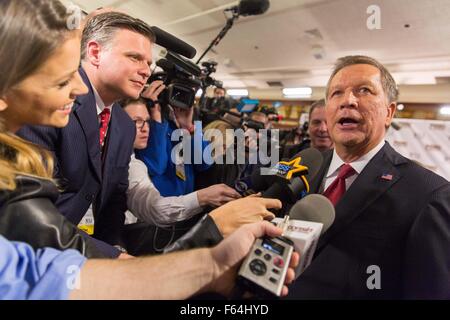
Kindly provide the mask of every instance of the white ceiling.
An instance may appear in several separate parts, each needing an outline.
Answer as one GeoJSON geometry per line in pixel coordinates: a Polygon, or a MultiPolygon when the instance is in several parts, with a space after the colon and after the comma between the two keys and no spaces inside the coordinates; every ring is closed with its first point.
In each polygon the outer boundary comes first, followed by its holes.
{"type": "MultiPolygon", "coordinates": [[[[339,57],[350,54],[366,54],[376,58],[388,66],[400,85],[450,83],[450,0],[271,0],[271,6],[267,14],[250,17],[241,17],[220,44],[207,57],[220,63],[215,77],[224,81],[225,87],[244,87],[262,89],[268,88],[267,81],[281,81],[285,87],[307,86],[320,87],[325,85],[335,60],[339,57]],[[381,9],[381,30],[371,30],[367,28],[367,8],[375,2],[381,9]],[[313,47],[323,48],[324,59],[318,60],[313,57],[313,47]]],[[[112,6],[160,27],[184,40],[198,49],[197,59],[226,23],[222,9],[214,11],[217,7],[232,6],[238,2],[227,0],[71,0],[88,12],[100,7],[112,6]]]]}

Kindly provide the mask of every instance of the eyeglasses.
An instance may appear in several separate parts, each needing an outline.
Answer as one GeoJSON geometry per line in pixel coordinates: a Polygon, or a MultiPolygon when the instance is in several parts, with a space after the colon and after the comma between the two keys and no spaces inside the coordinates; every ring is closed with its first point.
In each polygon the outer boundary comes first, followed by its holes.
{"type": "Polygon", "coordinates": [[[142,131],[144,128],[146,123],[149,127],[150,125],[150,120],[144,120],[138,119],[140,120],[133,120],[134,124],[135,122],[136,128],[137,128],[142,131]]]}

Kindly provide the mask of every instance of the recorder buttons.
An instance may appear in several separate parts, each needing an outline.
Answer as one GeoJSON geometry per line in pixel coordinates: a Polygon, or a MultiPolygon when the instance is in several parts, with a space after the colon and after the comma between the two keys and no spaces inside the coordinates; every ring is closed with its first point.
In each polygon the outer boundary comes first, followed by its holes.
{"type": "Polygon", "coordinates": [[[265,274],[267,270],[266,266],[264,262],[258,259],[254,259],[250,264],[249,266],[251,271],[256,275],[261,276],[265,274]]]}

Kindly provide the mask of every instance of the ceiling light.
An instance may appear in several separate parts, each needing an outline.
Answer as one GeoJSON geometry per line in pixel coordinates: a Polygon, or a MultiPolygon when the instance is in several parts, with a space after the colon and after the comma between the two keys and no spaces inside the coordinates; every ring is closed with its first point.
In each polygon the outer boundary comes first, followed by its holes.
{"type": "Polygon", "coordinates": [[[288,98],[307,98],[312,96],[312,88],[308,87],[300,87],[298,88],[284,88],[283,91],[283,95],[288,98]]]}
{"type": "Polygon", "coordinates": [[[445,106],[440,109],[440,114],[443,115],[450,115],[450,106],[445,106]]]}
{"type": "Polygon", "coordinates": [[[227,89],[227,94],[232,97],[248,97],[249,93],[247,89],[229,89],[228,91],[227,89]]]}
{"type": "Polygon", "coordinates": [[[405,106],[403,104],[399,104],[398,106],[397,104],[397,110],[402,111],[404,110],[405,106]]]}

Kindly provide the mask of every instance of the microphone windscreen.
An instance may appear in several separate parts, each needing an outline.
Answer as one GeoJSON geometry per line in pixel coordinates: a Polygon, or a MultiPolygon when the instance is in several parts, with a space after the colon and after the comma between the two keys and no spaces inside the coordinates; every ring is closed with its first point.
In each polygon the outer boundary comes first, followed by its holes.
{"type": "Polygon", "coordinates": [[[323,157],[321,153],[321,152],[314,148],[307,148],[296,154],[292,159],[296,158],[301,157],[301,161],[300,164],[308,167],[308,174],[304,176],[306,177],[308,181],[310,181],[315,178],[315,177],[318,173],[322,165],[323,161],[323,157]]]}
{"type": "Polygon", "coordinates": [[[261,173],[261,169],[257,169],[259,170],[254,170],[250,178],[251,184],[251,189],[252,189],[258,192],[262,191],[267,189],[277,181],[277,177],[274,175],[264,175],[261,173]]]}
{"type": "Polygon", "coordinates": [[[289,213],[290,219],[294,220],[298,220],[314,222],[321,223],[323,224],[322,234],[328,230],[328,229],[333,223],[335,219],[335,209],[332,203],[327,198],[322,195],[318,194],[311,194],[306,196],[297,202],[291,209],[289,213]]]}
{"type": "Polygon", "coordinates": [[[280,200],[283,204],[291,202],[290,201],[290,194],[288,189],[287,191],[287,186],[283,184],[277,183],[275,183],[266,190],[261,193],[262,198],[269,198],[276,199],[280,200]]]}
{"type": "Polygon", "coordinates": [[[171,51],[190,59],[194,58],[197,52],[195,48],[180,39],[169,33],[153,25],[151,28],[155,34],[156,38],[156,44],[157,44],[165,48],[169,51],[171,51]]]}
{"type": "Polygon", "coordinates": [[[239,4],[239,14],[243,16],[264,14],[269,8],[270,4],[269,0],[242,0],[239,4]]]}

